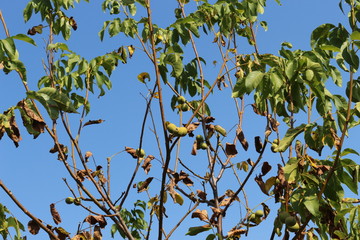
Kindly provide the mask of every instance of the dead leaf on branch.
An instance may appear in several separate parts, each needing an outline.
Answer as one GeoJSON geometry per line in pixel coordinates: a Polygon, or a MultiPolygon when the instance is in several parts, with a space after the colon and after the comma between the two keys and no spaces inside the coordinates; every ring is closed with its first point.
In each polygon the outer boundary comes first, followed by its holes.
{"type": "Polygon", "coordinates": [[[138,157],[136,151],[136,149],[129,147],[125,147],[125,151],[131,155],[134,159],[137,159],[138,157]]]}
{"type": "Polygon", "coordinates": [[[263,144],[261,140],[260,136],[256,136],[255,139],[255,148],[258,153],[262,153],[261,152],[263,148],[263,144]]]}
{"type": "Polygon", "coordinates": [[[27,100],[23,100],[18,102],[17,106],[21,109],[21,116],[23,120],[24,125],[28,128],[31,127],[33,131],[37,132],[35,133],[31,133],[34,135],[34,139],[38,137],[40,134],[44,132],[45,125],[46,125],[43,119],[37,114],[35,109],[32,108],[31,101],[30,103],[26,101],[27,100]],[[29,104],[31,105],[30,107],[29,104]]]}
{"type": "Polygon", "coordinates": [[[83,127],[90,125],[96,124],[100,124],[106,120],[99,119],[97,120],[90,120],[83,125],[83,127]]]}
{"type": "Polygon", "coordinates": [[[204,118],[205,123],[210,123],[214,121],[215,119],[215,118],[211,116],[208,116],[204,118]]]}
{"type": "Polygon", "coordinates": [[[97,225],[94,227],[93,240],[102,240],[102,234],[100,228],[101,227],[97,225]]]}
{"type": "Polygon", "coordinates": [[[208,222],[208,214],[206,210],[202,210],[198,209],[196,210],[192,213],[191,218],[198,218],[202,221],[208,222]]]}
{"type": "Polygon", "coordinates": [[[11,139],[17,148],[19,146],[18,142],[21,141],[20,131],[15,120],[15,116],[11,116],[9,120],[10,127],[8,132],[7,130],[7,133],[10,139],[11,139]]]}
{"type": "Polygon", "coordinates": [[[265,176],[271,169],[272,168],[271,165],[270,166],[268,162],[264,162],[261,170],[262,172],[262,176],[265,176]]]}
{"type": "Polygon", "coordinates": [[[227,155],[227,157],[232,158],[236,156],[238,152],[236,149],[236,148],[235,144],[227,143],[226,144],[225,151],[227,155]]]}
{"type": "Polygon", "coordinates": [[[284,176],[284,171],[283,167],[279,164],[278,165],[278,170],[277,175],[278,173],[277,177],[280,181],[281,185],[284,185],[286,181],[285,174],[284,176]]]}
{"type": "Polygon", "coordinates": [[[200,190],[196,190],[197,194],[198,197],[202,200],[206,200],[206,198],[207,194],[204,192],[200,190]]]}
{"type": "Polygon", "coordinates": [[[88,151],[85,153],[85,161],[88,162],[88,159],[93,155],[92,152],[88,151]]]}
{"type": "Polygon", "coordinates": [[[191,123],[187,126],[188,134],[191,138],[192,137],[194,136],[193,131],[197,129],[196,128],[200,125],[200,122],[195,122],[191,123]]]}
{"type": "Polygon", "coordinates": [[[192,155],[196,156],[197,154],[197,147],[198,145],[196,141],[195,140],[192,146],[191,155],[192,155]]]}
{"type": "Polygon", "coordinates": [[[58,235],[58,237],[60,240],[64,240],[68,238],[70,234],[70,233],[65,230],[64,228],[60,227],[55,227],[54,229],[58,235]]]}
{"type": "Polygon", "coordinates": [[[248,142],[247,141],[241,128],[238,128],[236,132],[237,136],[237,137],[245,151],[247,151],[249,146],[248,142]]]}
{"type": "Polygon", "coordinates": [[[148,178],[144,181],[140,183],[137,185],[137,189],[138,193],[140,193],[147,190],[149,185],[153,179],[153,177],[150,177],[148,178]]]}
{"type": "Polygon", "coordinates": [[[105,217],[102,215],[88,215],[83,221],[83,222],[87,222],[92,225],[99,224],[100,227],[103,228],[107,225],[107,223],[105,217]]]}
{"type": "Polygon", "coordinates": [[[89,168],[87,172],[84,168],[83,170],[78,170],[76,174],[77,179],[82,182],[86,179],[84,178],[88,178],[89,174],[91,174],[92,170],[90,169],[89,168]]]}
{"type": "Polygon", "coordinates": [[[231,201],[232,203],[231,198],[225,198],[220,202],[220,206],[219,204],[220,208],[222,206],[226,206],[230,204],[231,201]]]}
{"type": "MultiPolygon", "coordinates": [[[[235,191],[234,193],[231,189],[227,189],[225,193],[226,196],[231,198],[232,197],[235,195],[235,191]]],[[[241,200],[239,199],[237,195],[234,199],[234,200],[239,201],[241,200]]]]}
{"type": "Polygon", "coordinates": [[[146,174],[148,174],[150,170],[152,165],[151,162],[151,161],[156,158],[152,155],[148,155],[144,161],[142,165],[142,167],[144,170],[146,174]]]}
{"type": "Polygon", "coordinates": [[[250,158],[247,160],[247,162],[248,164],[253,167],[255,164],[250,158]]]}
{"type": "Polygon", "coordinates": [[[241,234],[245,234],[247,231],[244,229],[231,229],[228,233],[228,238],[240,238],[240,236],[241,234]]]}
{"type": "Polygon", "coordinates": [[[30,233],[34,235],[38,234],[38,233],[40,229],[40,225],[34,220],[30,220],[28,223],[28,229],[30,233]]]}
{"type": "Polygon", "coordinates": [[[74,31],[76,31],[78,27],[77,24],[77,23],[73,17],[71,16],[69,19],[69,23],[71,27],[72,27],[74,31]]]}
{"type": "Polygon", "coordinates": [[[56,211],[55,204],[53,203],[51,204],[50,205],[50,211],[52,216],[55,223],[56,224],[57,224],[61,223],[61,219],[60,215],[57,210],[56,211]]]}

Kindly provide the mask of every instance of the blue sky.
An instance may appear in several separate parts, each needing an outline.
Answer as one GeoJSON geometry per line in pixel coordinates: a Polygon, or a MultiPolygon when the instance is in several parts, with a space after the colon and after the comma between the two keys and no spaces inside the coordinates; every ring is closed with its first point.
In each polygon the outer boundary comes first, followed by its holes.
{"type": "MultiPolygon", "coordinates": [[[[103,97],[98,99],[96,94],[91,98],[92,110],[86,120],[102,119],[106,120],[102,125],[86,127],[81,138],[83,151],[92,151],[98,164],[105,164],[105,158],[124,149],[125,146],[137,147],[145,104],[143,96],[147,94],[146,88],[135,79],[140,72],[147,71],[151,73],[151,64],[138,50],[128,64],[120,66],[112,76],[113,89],[103,97]]],[[[18,149],[6,136],[0,142],[0,155],[1,165],[0,177],[29,210],[48,223],[53,224],[49,212],[50,203],[60,201],[71,194],[61,179],[67,174],[56,157],[47,151],[54,145],[49,136],[44,134],[34,141],[22,127],[22,140],[18,149]]],[[[261,21],[267,21],[269,29],[265,32],[260,26],[257,30],[258,42],[260,53],[277,53],[282,42],[286,41],[292,43],[295,49],[310,50],[310,35],[313,29],[322,24],[343,22],[346,18],[338,8],[338,1],[320,0],[300,0],[282,1],[282,6],[269,0],[264,15],[260,16],[261,21]]],[[[73,33],[68,45],[72,50],[88,59],[110,52],[122,45],[132,44],[130,40],[123,37],[107,38],[102,43],[97,35],[104,21],[112,19],[110,15],[101,11],[100,1],[90,1],[90,3],[81,2],[75,9],[70,11],[69,16],[74,16],[78,24],[78,30],[73,33]]],[[[35,90],[38,80],[44,73],[41,60],[45,58],[44,51],[44,35],[37,35],[33,37],[39,46],[35,47],[18,41],[20,57],[28,68],[29,84],[31,89],[35,90]]],[[[11,35],[26,33],[29,28],[40,23],[39,17],[35,17],[27,23],[23,22],[22,11],[26,4],[27,0],[9,1],[3,0],[0,9],[2,11],[11,35]]],[[[0,72],[0,81],[2,92],[0,96],[0,113],[25,97],[19,78],[13,73],[6,75],[0,72]]],[[[112,160],[113,195],[121,193],[135,165],[134,161],[123,152],[112,160]]],[[[218,123],[229,129],[237,123],[233,108],[227,108],[231,91],[227,88],[216,97],[210,97],[209,102],[219,104],[212,112],[218,123]]],[[[168,23],[174,21],[173,8],[176,4],[176,0],[168,1],[152,1],[154,20],[162,28],[168,23]]],[[[56,205],[63,218],[64,226],[69,232],[74,233],[78,224],[88,213],[77,210],[75,206],[69,206],[61,202],[56,205]]],[[[211,52],[201,44],[201,40],[196,40],[200,47],[198,52],[208,60],[206,79],[212,82],[217,73],[211,62],[219,58],[218,52],[211,52]]],[[[4,192],[0,191],[0,202],[4,204],[25,224],[28,220],[9,199],[4,192]]],[[[271,230],[272,217],[260,226],[259,230],[251,231],[248,239],[258,239],[271,230]]],[[[157,155],[155,138],[148,130],[143,145],[148,154],[157,155]]],[[[258,122],[250,120],[243,123],[250,136],[263,135],[263,129],[256,128],[258,122]]],[[[253,207],[264,200],[265,196],[258,197],[260,192],[257,186],[252,187],[247,191],[253,207]]],[[[175,234],[173,239],[185,239],[181,237],[188,227],[204,224],[195,219],[191,219],[179,228],[179,235],[175,234]]],[[[204,170],[199,159],[184,153],[183,159],[200,172],[204,170]]],[[[182,206],[167,204],[171,215],[187,209],[190,205],[182,206]]],[[[155,177],[153,184],[160,185],[160,171],[155,171],[155,167],[160,168],[160,164],[154,163],[154,168],[149,175],[155,177]]],[[[228,216],[229,226],[237,224],[239,207],[234,207],[236,214],[228,216]]],[[[167,108],[167,114],[172,121],[177,121],[176,113],[167,108]]],[[[189,154],[192,140],[183,140],[185,149],[189,154]]],[[[146,194],[132,194],[132,199],[147,199],[146,194]]],[[[248,53],[253,50],[247,46],[239,50],[248,53]]],[[[144,180],[147,176],[141,173],[137,181],[144,180]]],[[[240,162],[251,156],[237,156],[240,162]]],[[[0,39],[5,38],[4,30],[0,29],[0,39]]],[[[66,136],[60,132],[60,139],[66,142],[66,136]]],[[[40,236],[28,236],[28,239],[40,239],[40,236]]],[[[225,190],[229,182],[222,182],[225,190]]],[[[79,116],[73,115],[70,120],[75,120],[79,116]]],[[[268,200],[269,206],[274,200],[268,200]]],[[[153,113],[157,114],[157,106],[153,113]]],[[[266,161],[278,161],[272,159],[266,161]]]]}

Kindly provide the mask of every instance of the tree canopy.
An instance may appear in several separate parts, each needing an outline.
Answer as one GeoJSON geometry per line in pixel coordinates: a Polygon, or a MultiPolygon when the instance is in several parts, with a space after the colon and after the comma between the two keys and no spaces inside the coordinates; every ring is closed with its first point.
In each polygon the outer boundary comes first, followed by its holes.
{"type": "Polygon", "coordinates": [[[15,4],[25,22],[24,26],[11,29],[4,13],[0,11],[3,33],[0,38],[0,68],[3,73],[1,83],[5,98],[0,110],[0,144],[13,151],[22,153],[22,159],[16,159],[16,168],[11,169],[12,181],[5,172],[0,175],[0,186],[7,199],[0,199],[0,233],[4,239],[25,239],[31,234],[39,238],[83,240],[108,238],[125,239],[230,239],[251,238],[255,235],[271,239],[359,239],[359,155],[356,143],[360,113],[360,80],[358,76],[360,37],[360,2],[356,0],[339,0],[338,7],[343,18],[341,22],[325,22],[315,27],[308,39],[309,49],[297,49],[289,42],[283,41],[274,53],[258,43],[269,27],[265,17],[268,1],[264,0],[181,0],[162,3],[149,0],[106,0],[99,2],[84,0],[29,0],[22,10],[15,4]],[[27,198],[38,203],[38,209],[26,208],[27,198]],[[98,9],[86,18],[80,18],[90,6],[98,9]],[[86,24],[92,31],[76,34],[86,24]],[[21,186],[29,188],[26,193],[20,193],[21,186]],[[57,184],[43,188],[43,182],[57,184]],[[91,41],[93,47],[81,48],[91,41]]]}

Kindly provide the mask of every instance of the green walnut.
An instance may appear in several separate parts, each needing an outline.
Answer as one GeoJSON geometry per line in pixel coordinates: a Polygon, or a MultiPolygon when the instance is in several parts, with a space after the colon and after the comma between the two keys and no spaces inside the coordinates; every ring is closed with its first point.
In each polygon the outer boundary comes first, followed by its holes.
{"type": "Polygon", "coordinates": [[[297,222],[295,225],[291,226],[287,226],[287,229],[291,232],[297,232],[300,228],[299,224],[297,222]]]}
{"type": "Polygon", "coordinates": [[[290,227],[288,226],[294,226],[297,222],[295,217],[291,216],[290,216],[286,218],[285,221],[286,226],[290,227]]]}
{"type": "Polygon", "coordinates": [[[81,204],[81,198],[76,198],[74,199],[74,203],[77,207],[78,206],[81,204]]]}
{"type": "Polygon", "coordinates": [[[75,202],[74,201],[75,199],[71,197],[67,197],[65,200],[65,201],[67,204],[71,204],[75,202]]]}
{"type": "Polygon", "coordinates": [[[279,220],[283,223],[285,223],[286,218],[290,216],[291,216],[288,212],[284,211],[283,211],[278,214],[279,218],[279,220]]]}
{"type": "Polygon", "coordinates": [[[305,72],[305,76],[306,80],[310,80],[309,81],[313,79],[314,78],[314,74],[313,70],[309,69],[308,68],[305,72]]]}
{"type": "Polygon", "coordinates": [[[177,98],[177,102],[180,104],[182,104],[186,102],[186,100],[184,96],[180,96],[177,98]]]}
{"type": "Polygon", "coordinates": [[[264,214],[263,210],[257,210],[255,213],[256,216],[258,217],[262,217],[264,214]]]}
{"type": "Polygon", "coordinates": [[[206,142],[202,142],[198,145],[199,147],[199,148],[204,150],[208,148],[208,146],[206,142]]]}
{"type": "Polygon", "coordinates": [[[177,132],[178,130],[177,126],[176,125],[172,123],[168,123],[166,127],[169,132],[173,134],[177,132]]]}
{"type": "Polygon", "coordinates": [[[145,156],[145,151],[142,149],[137,149],[136,151],[136,155],[140,158],[144,158],[145,156]]]}
{"type": "Polygon", "coordinates": [[[188,131],[186,127],[179,127],[177,132],[175,134],[178,136],[182,137],[187,135],[188,131]]]}
{"type": "Polygon", "coordinates": [[[214,127],[217,132],[221,134],[221,135],[225,137],[227,134],[226,130],[222,127],[219,125],[215,125],[214,127]]]}
{"type": "Polygon", "coordinates": [[[197,135],[196,137],[196,141],[199,143],[203,142],[204,141],[204,137],[201,135],[197,135]]]}
{"type": "Polygon", "coordinates": [[[181,105],[181,111],[185,112],[190,110],[190,106],[189,108],[188,104],[185,103],[181,105]]]}

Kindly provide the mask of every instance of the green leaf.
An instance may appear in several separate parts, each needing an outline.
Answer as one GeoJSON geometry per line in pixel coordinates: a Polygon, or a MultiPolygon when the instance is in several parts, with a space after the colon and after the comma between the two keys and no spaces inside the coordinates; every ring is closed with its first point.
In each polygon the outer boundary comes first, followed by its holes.
{"type": "Polygon", "coordinates": [[[71,52],[68,47],[65,43],[57,42],[59,43],[49,44],[47,49],[50,50],[55,49],[53,50],[58,50],[67,51],[71,52]]]}
{"type": "Polygon", "coordinates": [[[187,233],[186,234],[186,235],[193,236],[194,236],[202,232],[207,231],[212,229],[213,228],[209,225],[203,225],[205,226],[190,227],[187,233]]]}
{"type": "Polygon", "coordinates": [[[245,83],[246,93],[249,94],[257,87],[263,78],[265,74],[263,72],[259,71],[253,71],[252,73],[251,71],[245,79],[245,83]]]}
{"type": "Polygon", "coordinates": [[[145,72],[143,72],[139,74],[137,78],[140,82],[145,83],[146,78],[149,82],[150,81],[150,77],[149,73],[145,72]]]}
{"type": "Polygon", "coordinates": [[[354,50],[346,48],[344,48],[343,52],[342,50],[342,55],[344,59],[349,65],[353,67],[355,71],[359,68],[359,58],[354,50]]]}
{"type": "Polygon", "coordinates": [[[281,140],[280,141],[278,146],[274,148],[274,151],[280,152],[284,152],[290,145],[292,142],[296,137],[297,136],[305,130],[306,124],[301,124],[301,125],[297,127],[292,129],[288,129],[283,139],[281,140]]]}
{"type": "Polygon", "coordinates": [[[319,210],[319,201],[317,195],[313,195],[311,196],[306,196],[305,199],[304,204],[305,206],[313,216],[317,216],[316,217],[321,215],[321,212],[319,210]]]}
{"type": "Polygon", "coordinates": [[[169,54],[165,56],[163,60],[165,62],[163,63],[169,64],[171,65],[173,69],[172,73],[173,73],[175,77],[179,77],[183,71],[183,64],[181,58],[179,54],[169,54]]]}
{"type": "Polygon", "coordinates": [[[35,41],[31,38],[24,34],[18,34],[14,36],[11,37],[15,39],[24,41],[33,45],[36,46],[36,45],[35,41]]]}
{"type": "Polygon", "coordinates": [[[351,40],[360,40],[360,32],[356,31],[354,31],[350,36],[351,40]]]}
{"type": "Polygon", "coordinates": [[[356,150],[349,148],[347,148],[342,151],[340,156],[342,157],[347,155],[350,154],[354,154],[360,156],[358,152],[356,150]]]}
{"type": "Polygon", "coordinates": [[[299,174],[298,169],[298,159],[296,158],[291,158],[288,162],[283,168],[285,177],[287,181],[291,183],[295,182],[299,174]]]}

